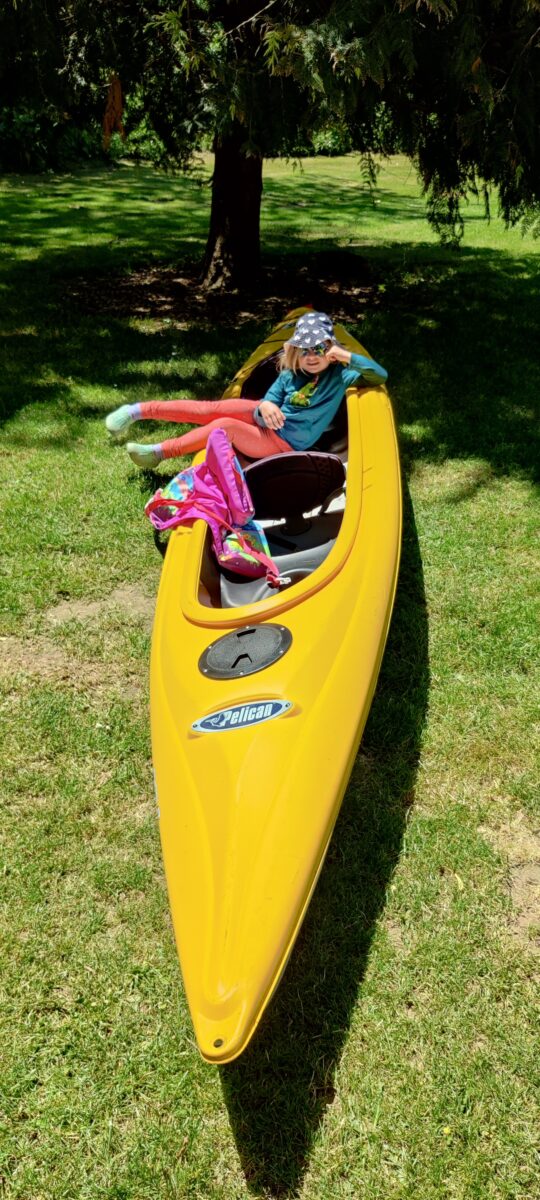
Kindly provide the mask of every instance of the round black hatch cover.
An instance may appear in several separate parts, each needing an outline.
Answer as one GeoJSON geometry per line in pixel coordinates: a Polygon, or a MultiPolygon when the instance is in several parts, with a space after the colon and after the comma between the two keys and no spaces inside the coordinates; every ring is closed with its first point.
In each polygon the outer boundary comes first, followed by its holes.
{"type": "Polygon", "coordinates": [[[224,680],[247,676],[262,670],[280,659],[289,648],[292,642],[292,635],[289,629],[281,625],[273,624],[243,626],[227,634],[208,646],[199,659],[199,670],[208,678],[224,680]]]}

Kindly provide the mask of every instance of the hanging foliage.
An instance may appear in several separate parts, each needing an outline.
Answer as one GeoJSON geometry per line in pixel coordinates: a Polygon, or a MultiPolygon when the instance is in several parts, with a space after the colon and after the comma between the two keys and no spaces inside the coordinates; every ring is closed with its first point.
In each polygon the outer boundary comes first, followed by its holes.
{"type": "MultiPolygon", "coordinates": [[[[536,229],[540,194],[540,35],[539,0],[364,0],[198,0],[99,0],[99,21],[88,0],[35,1],[5,7],[0,44],[0,111],[42,113],[47,104],[68,115],[70,127],[88,127],[89,119],[101,123],[106,148],[115,129],[123,136],[123,94],[134,96],[173,163],[186,168],[200,148],[212,146],[224,157],[224,167],[214,173],[211,244],[228,247],[226,258],[236,270],[250,229],[253,243],[245,258],[256,263],[261,183],[247,174],[247,161],[282,155],[296,157],[316,148],[318,134],[330,130],[361,156],[360,187],[371,155],[401,150],[417,165],[424,184],[429,219],[445,240],[457,243],[463,226],[460,207],[471,192],[497,195],[502,216],[509,224],[526,218],[528,228],[536,229]],[[112,69],[105,113],[103,117],[103,78],[112,69]],[[243,183],[235,188],[227,184],[228,175],[243,183]]],[[[209,244],[206,263],[213,261],[209,244]]]]}

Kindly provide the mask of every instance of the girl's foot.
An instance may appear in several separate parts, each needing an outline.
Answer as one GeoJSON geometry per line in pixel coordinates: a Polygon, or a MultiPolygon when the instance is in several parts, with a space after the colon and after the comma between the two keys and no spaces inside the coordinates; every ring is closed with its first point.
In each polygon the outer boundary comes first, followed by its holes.
{"type": "Polygon", "coordinates": [[[133,421],[137,419],[133,409],[137,407],[126,404],[118,408],[112,412],[106,417],[105,422],[108,432],[114,435],[118,435],[126,431],[133,421]]]}
{"type": "Polygon", "coordinates": [[[149,445],[143,444],[127,443],[126,448],[128,454],[137,467],[146,468],[151,468],[156,467],[162,460],[163,456],[160,445],[149,445]]]}

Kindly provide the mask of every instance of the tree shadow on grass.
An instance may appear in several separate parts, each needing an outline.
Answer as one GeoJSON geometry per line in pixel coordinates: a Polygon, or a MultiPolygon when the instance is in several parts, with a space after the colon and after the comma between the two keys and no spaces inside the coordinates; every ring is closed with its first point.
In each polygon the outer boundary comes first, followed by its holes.
{"type": "MultiPolygon", "coordinates": [[[[434,251],[431,257],[417,248],[410,250],[400,269],[396,259],[397,247],[392,253],[384,252],[388,282],[385,292],[385,306],[379,306],[370,323],[375,344],[389,346],[384,362],[390,374],[392,397],[400,428],[401,448],[406,465],[413,460],[441,462],[449,458],[480,458],[494,474],[515,474],[538,480],[540,467],[539,423],[540,367],[536,330],[540,299],[540,272],[532,255],[519,258],[484,250],[463,250],[442,272],[434,251]]],[[[373,258],[380,263],[382,252],[377,251],[373,258]]]]}
{"type": "Polygon", "coordinates": [[[400,853],[407,813],[412,803],[422,735],[427,710],[429,681],[427,616],[421,562],[413,511],[406,491],[402,562],[392,624],[373,706],[319,883],[287,970],[257,1034],[239,1061],[220,1069],[221,1082],[241,1163],[252,1195],[263,1197],[294,1197],[299,1191],[315,1134],[334,1095],[333,1078],[350,1025],[368,963],[370,947],[400,853]]]}
{"type": "MultiPolygon", "coordinates": [[[[307,301],[346,321],[350,329],[387,368],[406,461],[471,457],[483,460],[492,472],[537,477],[540,464],[537,411],[540,392],[540,359],[537,352],[536,319],[540,297],[540,279],[532,253],[520,259],[492,250],[464,249],[456,256],[437,246],[379,245],[358,253],[323,250],[322,244],[314,247],[309,262],[292,254],[270,260],[265,295],[186,299],[186,289],[166,301],[175,317],[136,326],[99,308],[86,313],[58,293],[57,283],[37,274],[32,264],[20,264],[6,283],[11,298],[4,315],[3,368],[0,383],[0,413],[6,421],[23,407],[38,404],[57,422],[53,438],[62,440],[61,422],[71,423],[79,417],[103,416],[102,398],[94,409],[80,395],[88,386],[132,401],[182,393],[197,398],[216,397],[265,332],[288,309],[307,301]],[[199,323],[201,305],[206,305],[206,324],[199,323]]],[[[18,433],[19,444],[33,436],[30,423],[18,433]]],[[[137,276],[136,303],[142,286],[137,276]]]]}

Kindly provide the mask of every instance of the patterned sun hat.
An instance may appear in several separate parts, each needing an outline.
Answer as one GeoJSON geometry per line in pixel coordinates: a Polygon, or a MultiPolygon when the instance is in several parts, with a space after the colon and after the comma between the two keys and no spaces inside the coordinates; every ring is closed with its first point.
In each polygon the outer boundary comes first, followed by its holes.
{"type": "Polygon", "coordinates": [[[293,336],[289,340],[288,344],[299,347],[314,347],[320,343],[328,340],[335,341],[333,322],[327,314],[319,312],[308,312],[300,317],[297,322],[293,336]]]}

